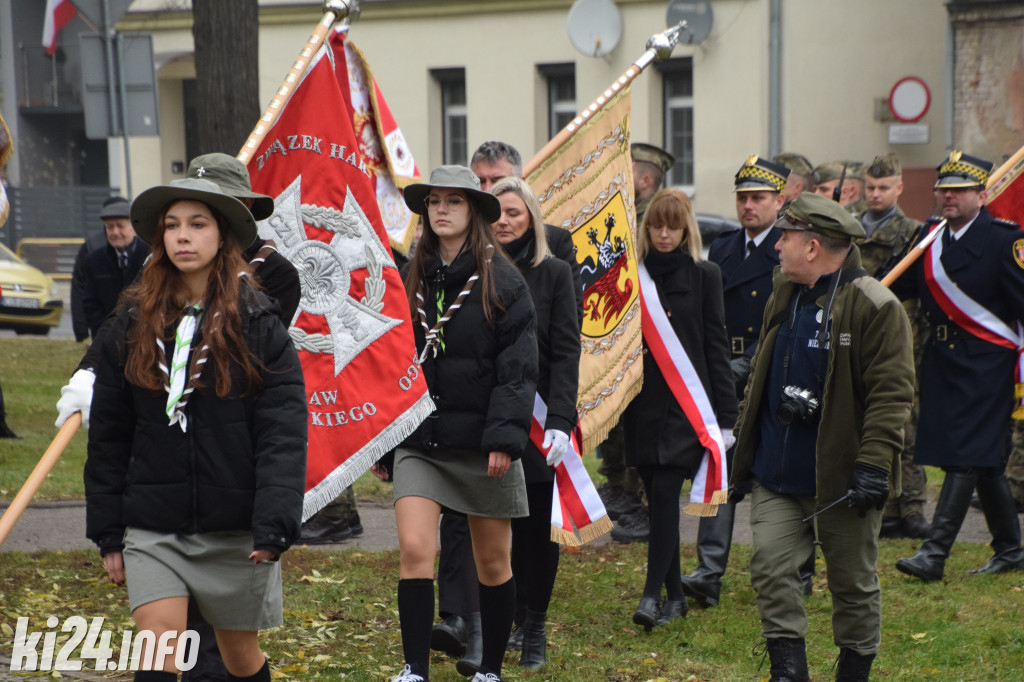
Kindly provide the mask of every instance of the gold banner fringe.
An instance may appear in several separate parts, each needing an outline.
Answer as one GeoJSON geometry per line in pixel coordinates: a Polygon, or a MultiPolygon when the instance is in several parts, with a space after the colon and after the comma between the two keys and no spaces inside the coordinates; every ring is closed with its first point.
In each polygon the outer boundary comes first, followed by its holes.
{"type": "Polygon", "coordinates": [[[718,511],[719,503],[703,503],[691,502],[684,508],[684,513],[691,516],[706,517],[712,517],[717,515],[718,511]]]}
{"type": "Polygon", "coordinates": [[[585,455],[589,453],[606,440],[610,431],[618,422],[622,414],[631,401],[638,395],[642,387],[643,379],[642,374],[633,385],[626,389],[625,397],[620,401],[619,406],[613,414],[602,423],[600,430],[584,435],[581,447],[581,456],[585,455]]]}
{"type": "MultiPolygon", "coordinates": [[[[1011,415],[1012,419],[1015,420],[1024,421],[1024,405],[1020,405],[1018,404],[1013,411],[1011,415]]],[[[1015,385],[1015,400],[1020,401],[1024,396],[1024,383],[1019,383],[1015,385]]]]}
{"type": "Polygon", "coordinates": [[[613,527],[613,523],[608,517],[604,516],[582,528],[577,529],[576,533],[552,525],[550,538],[552,542],[571,547],[578,547],[593,541],[610,532],[613,527]]]}

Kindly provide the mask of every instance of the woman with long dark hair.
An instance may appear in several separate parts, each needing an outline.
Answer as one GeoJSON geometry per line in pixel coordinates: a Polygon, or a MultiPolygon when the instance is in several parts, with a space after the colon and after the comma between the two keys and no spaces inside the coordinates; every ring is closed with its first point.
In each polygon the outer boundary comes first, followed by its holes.
{"type": "Polygon", "coordinates": [[[494,245],[489,225],[501,214],[497,197],[479,190],[479,181],[468,167],[442,166],[432,171],[429,183],[413,184],[403,190],[407,206],[424,217],[424,232],[405,276],[422,372],[437,410],[396,451],[394,465],[395,505],[401,561],[398,600],[405,665],[395,682],[421,682],[429,678],[429,654],[434,605],[434,569],[440,513],[467,515],[478,577],[483,660],[473,680],[499,682],[502,660],[511,629],[515,605],[515,585],[510,564],[510,519],[528,514],[522,461],[529,433],[537,373],[537,352],[534,311],[527,286],[513,264],[494,245]]]}
{"type": "Polygon", "coordinates": [[[570,435],[577,421],[576,404],[581,343],[571,268],[567,263],[550,255],[539,203],[529,185],[520,178],[509,177],[499,181],[490,190],[501,202],[501,216],[492,226],[495,238],[516,265],[527,283],[536,310],[539,371],[537,394],[547,407],[542,448],[550,448],[544,454],[531,439],[523,456],[530,516],[512,520],[512,565],[517,588],[525,592],[526,613],[516,615],[523,636],[520,666],[537,669],[546,662],[546,616],[558,570],[559,545],[551,540],[551,509],[554,480],[554,469],[567,451],[570,435]]]}
{"type": "MultiPolygon", "coordinates": [[[[687,387],[691,394],[700,389],[707,395],[722,435],[727,450],[737,413],[737,404],[729,362],[729,350],[725,327],[721,275],[716,264],[701,259],[701,238],[690,198],[678,189],[664,189],[655,195],[645,212],[638,255],[656,287],[657,300],[646,299],[647,306],[661,306],[701,385],[687,387]]],[[[679,500],[683,482],[696,476],[706,449],[671,389],[645,338],[643,388],[624,413],[627,462],[638,468],[645,487],[651,532],[648,548],[647,576],[643,594],[632,621],[648,630],[686,615],[687,607],[680,575],[679,500]],[[661,603],[662,586],[666,591],[665,601],[661,603]]]]}
{"type": "MultiPolygon", "coordinates": [[[[102,344],[93,397],[85,477],[88,536],[99,546],[109,578],[118,585],[127,581],[130,605],[138,629],[152,631],[157,642],[168,632],[172,649],[182,647],[190,596],[213,627],[230,679],[269,682],[270,671],[258,643],[258,630],[283,624],[280,564],[276,561],[298,536],[305,479],[306,427],[305,391],[300,364],[285,328],[252,280],[241,250],[256,238],[256,225],[248,209],[209,180],[187,179],[143,191],[130,208],[136,233],[153,248],[139,282],[125,292],[102,344]]],[[[136,680],[175,680],[176,668],[173,654],[136,673],[136,680]]]]}

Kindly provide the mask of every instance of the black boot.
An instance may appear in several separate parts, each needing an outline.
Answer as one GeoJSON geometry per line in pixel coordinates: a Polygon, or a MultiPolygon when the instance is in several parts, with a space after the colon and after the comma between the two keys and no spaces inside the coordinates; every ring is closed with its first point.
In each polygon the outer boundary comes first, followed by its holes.
{"type": "Polygon", "coordinates": [[[467,625],[465,620],[460,616],[453,614],[432,626],[431,641],[431,650],[444,652],[448,657],[459,658],[465,654],[467,625]]]}
{"type": "Polygon", "coordinates": [[[682,577],[683,591],[685,595],[694,599],[699,606],[706,608],[717,604],[720,596],[721,580],[727,566],[733,532],[735,512],[735,504],[727,503],[718,506],[717,516],[701,518],[697,538],[698,568],[691,573],[682,577]]]}
{"type": "Polygon", "coordinates": [[[524,635],[522,625],[515,625],[510,635],[507,647],[508,650],[520,651],[522,650],[524,635]]]}
{"type": "Polygon", "coordinates": [[[640,601],[638,606],[633,616],[633,622],[644,627],[645,631],[650,632],[654,627],[658,625],[658,619],[660,615],[658,602],[657,598],[643,597],[640,601]]]}
{"type": "Polygon", "coordinates": [[[970,499],[978,480],[976,472],[958,472],[949,471],[946,475],[936,507],[931,527],[927,538],[913,557],[897,559],[896,568],[903,573],[919,578],[926,582],[942,580],[945,561],[948,556],[968,510],[970,499]]]}
{"type": "Polygon", "coordinates": [[[872,654],[861,655],[848,648],[842,648],[840,652],[836,674],[836,682],[868,682],[871,668],[876,655],[872,654]]]}
{"type": "Polygon", "coordinates": [[[770,672],[770,682],[811,682],[807,666],[805,640],[801,638],[769,638],[767,642],[768,655],[771,663],[770,672]]]}
{"type": "Polygon", "coordinates": [[[456,668],[459,674],[468,677],[475,675],[482,663],[483,649],[481,613],[475,612],[470,614],[467,620],[465,656],[456,663],[456,668]]]}
{"type": "Polygon", "coordinates": [[[661,605],[660,612],[657,622],[658,625],[665,625],[678,618],[685,618],[688,612],[687,603],[685,599],[679,600],[667,600],[661,605]]]}
{"type": "Polygon", "coordinates": [[[544,665],[546,661],[546,612],[528,611],[522,627],[523,635],[521,656],[519,662],[520,666],[529,669],[534,670],[544,665]]]}
{"type": "Polygon", "coordinates": [[[1020,523],[1016,513],[1014,501],[1005,473],[995,477],[979,476],[977,484],[978,495],[986,522],[993,539],[991,545],[994,555],[983,567],[969,572],[973,574],[991,574],[1024,569],[1024,551],[1021,547],[1021,534],[1020,523]]]}

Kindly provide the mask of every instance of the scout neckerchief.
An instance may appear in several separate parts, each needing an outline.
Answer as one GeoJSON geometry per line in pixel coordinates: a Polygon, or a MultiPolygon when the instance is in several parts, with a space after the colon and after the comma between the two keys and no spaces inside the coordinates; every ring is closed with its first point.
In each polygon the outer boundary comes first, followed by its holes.
{"type": "MultiPolygon", "coordinates": [[[[613,525],[601,499],[582,461],[579,450],[580,436],[577,426],[570,435],[569,446],[563,459],[554,469],[551,521],[551,541],[570,546],[578,546],[595,539],[610,531],[613,525]]],[[[538,393],[535,398],[530,434],[530,440],[545,458],[550,448],[543,448],[545,426],[547,415],[547,406],[538,393]]]]}
{"type": "Polygon", "coordinates": [[[178,424],[184,433],[187,429],[187,418],[185,414],[185,407],[206,362],[208,358],[209,347],[204,343],[193,359],[191,372],[188,372],[188,359],[195,333],[201,322],[203,310],[201,304],[195,304],[185,308],[182,318],[176,330],[174,350],[171,356],[171,367],[167,367],[162,360],[167,357],[166,347],[162,339],[157,339],[161,360],[157,363],[165,382],[164,388],[168,395],[165,411],[169,419],[169,425],[178,424]]]}
{"type": "Polygon", "coordinates": [[[693,365],[678,338],[660,302],[656,285],[642,261],[638,268],[640,287],[641,321],[643,337],[666,382],[705,449],[697,474],[693,480],[689,502],[684,511],[693,516],[713,516],[717,514],[717,505],[725,503],[728,497],[728,478],[724,442],[711,402],[693,365]]]}
{"type": "MultiPolygon", "coordinates": [[[[437,305],[438,317],[434,326],[430,327],[426,322],[424,287],[422,280],[419,284],[416,295],[417,303],[417,316],[425,335],[425,344],[418,361],[421,365],[426,358],[429,351],[433,351],[433,357],[437,357],[438,349],[444,350],[443,340],[439,337],[441,330],[450,319],[457,312],[479,278],[479,270],[475,270],[465,284],[462,290],[448,309],[443,312],[443,287],[439,287],[437,297],[437,305]]],[[[468,238],[460,248],[459,252],[452,261],[454,263],[462,252],[468,242],[468,238]]]]}
{"type": "MultiPolygon", "coordinates": [[[[969,296],[953,282],[944,269],[941,259],[945,234],[933,241],[924,260],[925,281],[933,298],[950,320],[977,338],[1017,352],[1017,360],[1015,368],[1015,396],[1016,404],[1013,414],[1014,419],[1024,419],[1024,329],[1019,321],[1015,331],[1001,319],[969,296]]],[[[941,229],[949,230],[948,226],[941,229]]]]}

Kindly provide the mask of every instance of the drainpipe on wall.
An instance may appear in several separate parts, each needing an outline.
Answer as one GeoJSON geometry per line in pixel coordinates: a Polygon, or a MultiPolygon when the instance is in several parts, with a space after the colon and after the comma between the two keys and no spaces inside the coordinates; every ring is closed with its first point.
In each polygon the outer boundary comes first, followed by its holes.
{"type": "Polygon", "coordinates": [[[770,33],[769,56],[769,156],[773,157],[781,152],[781,79],[780,75],[781,55],[781,0],[770,0],[770,33]]]}
{"type": "Polygon", "coordinates": [[[956,81],[955,76],[955,55],[956,51],[955,38],[955,33],[952,20],[947,25],[945,64],[946,88],[945,101],[945,150],[954,149],[954,93],[956,81]]]}

